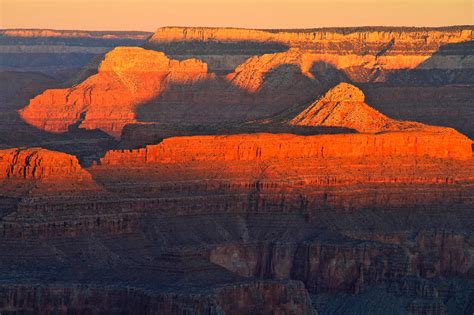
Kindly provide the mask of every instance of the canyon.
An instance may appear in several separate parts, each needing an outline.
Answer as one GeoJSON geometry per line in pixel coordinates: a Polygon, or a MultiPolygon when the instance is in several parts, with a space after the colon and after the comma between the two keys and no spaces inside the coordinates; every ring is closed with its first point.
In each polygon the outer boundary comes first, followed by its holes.
{"type": "Polygon", "coordinates": [[[153,33],[34,30],[0,30],[0,53],[12,53],[23,44],[33,46],[25,60],[42,50],[52,54],[69,52],[91,54],[78,70],[57,62],[32,69],[27,62],[19,68],[1,72],[0,112],[0,313],[51,314],[84,313],[209,314],[469,314],[474,311],[474,223],[471,212],[474,207],[473,115],[472,110],[473,26],[437,28],[337,28],[306,30],[264,30],[164,27],[153,33]]]}

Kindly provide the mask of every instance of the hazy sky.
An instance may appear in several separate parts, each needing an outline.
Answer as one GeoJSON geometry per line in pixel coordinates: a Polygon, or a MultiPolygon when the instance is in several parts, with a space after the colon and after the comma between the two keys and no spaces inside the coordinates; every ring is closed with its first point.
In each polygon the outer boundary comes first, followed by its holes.
{"type": "Polygon", "coordinates": [[[473,24],[474,8],[474,0],[275,0],[104,0],[0,0],[0,28],[39,28],[105,30],[145,30],[152,31],[161,26],[226,26],[256,28],[304,28],[330,26],[395,25],[418,26],[431,26],[473,24]]]}

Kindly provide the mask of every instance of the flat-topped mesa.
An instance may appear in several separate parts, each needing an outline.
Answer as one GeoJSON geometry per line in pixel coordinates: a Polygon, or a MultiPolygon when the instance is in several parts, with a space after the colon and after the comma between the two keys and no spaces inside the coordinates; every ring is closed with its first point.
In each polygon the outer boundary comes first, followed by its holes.
{"type": "Polygon", "coordinates": [[[274,42],[284,44],[290,47],[297,47],[315,50],[340,50],[342,43],[355,43],[355,45],[343,45],[358,53],[362,53],[362,48],[380,49],[380,44],[394,41],[393,46],[394,50],[404,49],[416,46],[418,51],[433,52],[444,44],[468,41],[474,38],[472,26],[464,27],[428,28],[380,27],[338,28],[299,30],[260,30],[229,28],[170,27],[159,28],[148,40],[148,45],[152,46],[172,42],[227,42],[238,43],[253,42],[257,43],[274,42]]]}
{"type": "Polygon", "coordinates": [[[92,31],[70,30],[37,29],[6,29],[4,30],[0,30],[0,35],[7,37],[15,37],[48,38],[82,38],[105,39],[145,39],[151,35],[147,32],[133,31],[92,31]]]}
{"type": "Polygon", "coordinates": [[[230,72],[250,56],[281,52],[291,49],[298,49],[303,52],[308,62],[326,64],[343,72],[354,82],[401,82],[407,84],[425,84],[433,82],[454,83],[472,83],[473,59],[473,49],[474,29],[471,25],[457,27],[433,28],[375,27],[314,29],[308,30],[261,30],[222,28],[190,28],[168,27],[158,29],[148,41],[146,47],[164,51],[174,56],[188,57],[193,56],[206,61],[211,69],[230,72]],[[398,70],[416,69],[417,71],[408,77],[398,70]],[[456,76],[444,72],[449,71],[456,71],[456,76]],[[440,70],[441,74],[432,73],[440,70]]]}
{"type": "Polygon", "coordinates": [[[149,145],[141,149],[108,151],[100,162],[105,165],[135,164],[140,166],[144,163],[181,163],[193,161],[214,161],[269,160],[335,158],[392,157],[425,157],[467,160],[472,158],[472,141],[459,133],[436,133],[419,131],[409,132],[391,132],[379,134],[350,134],[332,135],[300,136],[288,134],[245,134],[226,136],[198,136],[169,138],[156,145],[149,145]]]}
{"type": "Polygon", "coordinates": [[[16,148],[12,149],[0,150],[0,179],[15,179],[38,180],[55,180],[59,179],[72,180],[91,180],[92,178],[88,172],[82,169],[76,157],[65,153],[47,150],[42,148],[16,148]]]}
{"type": "Polygon", "coordinates": [[[353,129],[358,132],[375,132],[398,131],[413,129],[420,129],[440,132],[444,131],[450,133],[456,132],[451,129],[424,125],[420,123],[405,121],[397,121],[386,116],[376,110],[365,103],[365,95],[359,88],[347,83],[341,83],[328,91],[320,98],[310,105],[303,111],[287,122],[291,125],[304,126],[320,126],[343,127],[353,129]]]}
{"type": "Polygon", "coordinates": [[[30,104],[20,111],[21,117],[28,123],[43,130],[57,133],[66,132],[71,125],[78,124],[80,128],[91,129],[100,129],[117,137],[125,124],[136,121],[135,107],[158,96],[172,84],[179,84],[192,83],[208,76],[206,64],[194,59],[180,61],[169,59],[165,54],[136,47],[118,47],[107,53],[98,68],[98,73],[88,78],[81,83],[70,88],[48,90],[30,100],[30,104]]]}

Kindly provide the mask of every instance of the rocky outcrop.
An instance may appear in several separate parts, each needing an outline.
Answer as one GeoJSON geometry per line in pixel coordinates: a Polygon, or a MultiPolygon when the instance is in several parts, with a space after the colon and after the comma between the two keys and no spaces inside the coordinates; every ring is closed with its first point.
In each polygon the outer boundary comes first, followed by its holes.
{"type": "Polygon", "coordinates": [[[29,149],[9,149],[0,151],[0,178],[13,178],[33,180],[57,178],[65,178],[65,177],[81,179],[90,179],[91,177],[89,173],[81,168],[76,157],[63,153],[50,151],[40,148],[33,148],[29,149]]]}
{"type": "Polygon", "coordinates": [[[94,182],[90,173],[83,169],[79,164],[78,159],[74,156],[60,152],[51,151],[40,148],[16,148],[14,149],[0,150],[0,186],[4,194],[8,195],[11,194],[15,195],[25,190],[33,189],[41,191],[50,191],[66,190],[70,191],[79,190],[96,190],[98,187],[94,182]]]}
{"type": "Polygon", "coordinates": [[[119,135],[124,125],[135,121],[136,117],[135,108],[159,95],[168,87],[174,84],[191,83],[207,77],[207,66],[202,62],[195,60],[178,61],[167,58],[164,54],[137,48],[127,48],[123,47],[114,49],[106,55],[100,64],[96,75],[90,77],[80,84],[67,89],[47,90],[42,94],[32,99],[27,107],[20,111],[21,117],[30,124],[44,130],[52,132],[66,132],[71,125],[76,124],[85,129],[100,129],[113,135],[119,135]]]}
{"type": "Polygon", "coordinates": [[[446,133],[415,132],[399,132],[376,134],[356,134],[334,135],[308,136],[261,134],[248,134],[228,136],[201,136],[168,138],[158,145],[150,145],[143,149],[110,151],[101,159],[101,163],[106,165],[115,164],[168,163],[179,163],[191,161],[210,161],[217,160],[224,161],[296,159],[382,157],[405,157],[410,156],[461,159],[472,159],[472,141],[466,137],[454,131],[446,133]]]}
{"type": "Polygon", "coordinates": [[[259,99],[255,103],[271,104],[275,111],[283,109],[290,104],[299,104],[302,102],[307,101],[309,97],[319,94],[323,89],[344,79],[345,77],[339,70],[332,66],[308,59],[308,55],[297,49],[292,49],[286,52],[251,57],[235,68],[232,73],[227,75],[226,78],[231,84],[248,93],[253,94],[259,99]]]}

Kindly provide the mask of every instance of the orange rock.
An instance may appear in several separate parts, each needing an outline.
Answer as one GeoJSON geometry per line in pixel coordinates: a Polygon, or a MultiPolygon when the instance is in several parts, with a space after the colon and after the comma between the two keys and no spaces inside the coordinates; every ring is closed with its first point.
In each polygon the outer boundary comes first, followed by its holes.
{"type": "Polygon", "coordinates": [[[88,180],[92,179],[91,175],[86,171],[82,169],[76,157],[65,153],[52,151],[41,148],[13,148],[15,149],[0,150],[0,179],[21,179],[36,180],[60,178],[88,180]]]}
{"type": "Polygon", "coordinates": [[[299,136],[287,134],[246,134],[227,136],[200,136],[168,138],[158,145],[150,145],[142,149],[109,151],[101,160],[102,164],[109,164],[176,163],[191,161],[207,161],[222,160],[226,161],[247,160],[254,160],[332,158],[385,157],[405,157],[410,156],[458,159],[465,160],[472,158],[472,141],[466,137],[456,132],[448,133],[440,133],[425,131],[412,131],[408,132],[390,132],[378,134],[353,134],[333,135],[299,136]]]}
{"type": "Polygon", "coordinates": [[[207,74],[207,65],[195,59],[180,61],[169,59],[162,53],[142,49],[134,47],[118,47],[107,54],[98,69],[98,73],[90,77],[83,82],[68,89],[48,90],[42,94],[32,99],[27,107],[20,111],[21,117],[28,123],[41,129],[53,132],[66,132],[69,126],[79,123],[81,128],[92,129],[100,129],[113,135],[119,136],[124,124],[135,122],[135,107],[156,97],[172,84],[190,83],[205,78],[207,74]]]}
{"type": "Polygon", "coordinates": [[[416,48],[421,49],[447,43],[452,43],[472,40],[473,36],[473,30],[468,27],[455,29],[456,28],[421,29],[423,28],[382,28],[378,29],[360,28],[321,29],[292,31],[271,31],[233,28],[211,28],[189,27],[164,27],[158,29],[155,33],[148,41],[150,45],[166,42],[180,42],[209,41],[234,42],[238,41],[261,42],[276,42],[288,45],[290,47],[296,47],[309,44],[319,45],[331,42],[343,43],[358,42],[376,43],[389,42],[394,38],[396,46],[407,45],[420,45],[416,48]]]}

